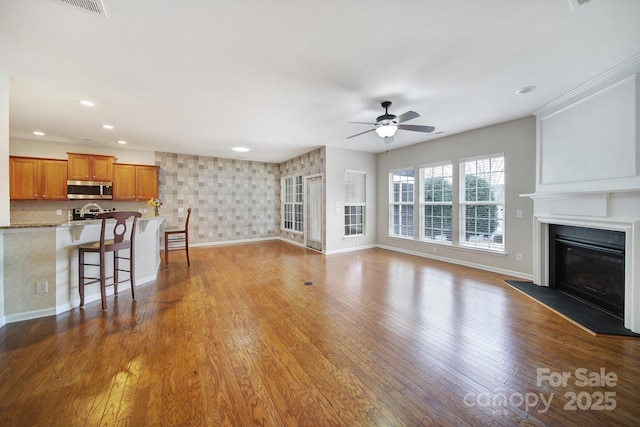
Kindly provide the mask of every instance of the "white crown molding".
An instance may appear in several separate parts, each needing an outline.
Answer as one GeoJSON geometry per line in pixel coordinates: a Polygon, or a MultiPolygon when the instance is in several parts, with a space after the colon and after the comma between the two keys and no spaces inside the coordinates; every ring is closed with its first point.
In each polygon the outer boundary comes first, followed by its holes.
{"type": "Polygon", "coordinates": [[[614,83],[639,72],[640,72],[640,52],[625,61],[612,68],[570,91],[552,101],[533,111],[534,115],[540,117],[560,109],[580,99],[597,92],[602,89],[614,83]]]}

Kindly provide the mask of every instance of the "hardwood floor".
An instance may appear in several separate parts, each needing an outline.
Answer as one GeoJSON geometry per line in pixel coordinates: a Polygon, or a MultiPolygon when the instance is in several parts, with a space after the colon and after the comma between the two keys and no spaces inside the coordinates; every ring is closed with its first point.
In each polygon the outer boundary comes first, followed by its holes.
{"type": "Polygon", "coordinates": [[[137,301],[133,302],[128,291],[109,299],[107,313],[102,313],[99,300],[58,316],[7,325],[0,330],[0,425],[5,426],[128,426],[251,426],[331,425],[336,426],[507,425],[636,425],[640,424],[640,339],[594,337],[504,284],[500,275],[377,249],[328,256],[276,241],[261,243],[191,250],[192,267],[179,256],[173,256],[168,273],[161,270],[157,282],[137,287],[137,301]],[[604,369],[608,386],[580,385],[580,369],[586,369],[593,378],[604,369]],[[565,386],[552,383],[562,371],[571,374],[565,386]],[[545,378],[537,370],[548,368],[545,378]]]}

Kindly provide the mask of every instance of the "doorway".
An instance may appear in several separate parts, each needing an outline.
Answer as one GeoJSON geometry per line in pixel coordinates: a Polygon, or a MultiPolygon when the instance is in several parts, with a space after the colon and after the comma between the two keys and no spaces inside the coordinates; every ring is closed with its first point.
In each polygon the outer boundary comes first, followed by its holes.
{"type": "Polygon", "coordinates": [[[306,178],[306,194],[307,200],[305,204],[306,208],[305,217],[306,215],[306,228],[305,232],[306,240],[306,246],[319,251],[323,251],[324,218],[322,204],[323,206],[323,189],[322,176],[314,176],[306,178]]]}

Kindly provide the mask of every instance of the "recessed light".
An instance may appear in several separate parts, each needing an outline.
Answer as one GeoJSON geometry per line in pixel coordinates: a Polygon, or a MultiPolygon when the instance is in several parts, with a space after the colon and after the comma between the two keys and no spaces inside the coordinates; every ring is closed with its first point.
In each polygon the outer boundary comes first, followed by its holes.
{"type": "Polygon", "coordinates": [[[248,148],[244,147],[233,147],[232,150],[238,152],[247,152],[252,151],[248,148]]]}
{"type": "Polygon", "coordinates": [[[117,140],[118,144],[125,145],[127,144],[127,141],[123,140],[119,140],[118,142],[117,140]]]}
{"type": "Polygon", "coordinates": [[[92,107],[95,105],[92,101],[88,100],[81,100],[80,103],[85,106],[92,107]]]}
{"type": "Polygon", "coordinates": [[[45,134],[44,132],[38,131],[33,131],[33,134],[39,136],[44,136],[45,134]]]}
{"type": "Polygon", "coordinates": [[[114,129],[113,125],[108,124],[104,124],[101,126],[105,129],[111,130],[114,129]]]}
{"type": "Polygon", "coordinates": [[[523,95],[533,92],[536,88],[536,86],[527,86],[520,88],[515,91],[516,94],[523,95]]]}

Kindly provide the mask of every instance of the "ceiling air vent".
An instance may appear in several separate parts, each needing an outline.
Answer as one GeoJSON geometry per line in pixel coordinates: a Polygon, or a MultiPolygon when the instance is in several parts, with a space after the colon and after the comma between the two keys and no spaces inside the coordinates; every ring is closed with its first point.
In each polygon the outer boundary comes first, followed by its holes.
{"type": "Polygon", "coordinates": [[[574,10],[579,8],[579,7],[591,2],[591,0],[568,0],[574,10]]]}
{"type": "Polygon", "coordinates": [[[107,16],[102,0],[52,0],[54,2],[70,6],[90,13],[99,15],[106,18],[107,16]]]}

